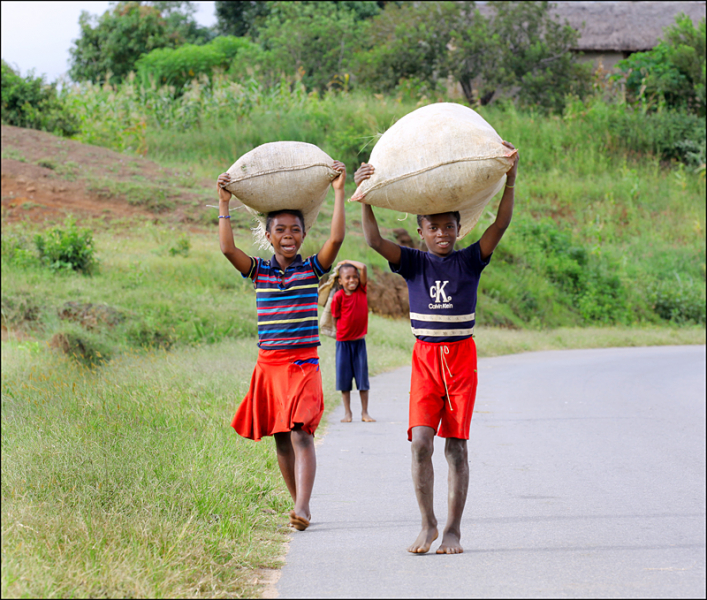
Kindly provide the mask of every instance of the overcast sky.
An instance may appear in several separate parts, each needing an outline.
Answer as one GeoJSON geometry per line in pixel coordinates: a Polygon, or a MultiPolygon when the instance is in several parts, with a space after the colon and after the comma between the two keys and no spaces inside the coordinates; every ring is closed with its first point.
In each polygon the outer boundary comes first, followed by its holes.
{"type": "MultiPolygon", "coordinates": [[[[2,0],[1,5],[1,57],[12,66],[19,67],[22,76],[26,75],[29,70],[34,69],[36,75],[44,74],[50,82],[67,73],[69,66],[69,50],[73,42],[79,35],[79,18],[81,11],[85,10],[94,15],[101,15],[111,6],[109,1],[10,1],[2,0]]],[[[216,22],[214,1],[193,2],[197,6],[196,21],[205,26],[211,26],[216,22]]]]}

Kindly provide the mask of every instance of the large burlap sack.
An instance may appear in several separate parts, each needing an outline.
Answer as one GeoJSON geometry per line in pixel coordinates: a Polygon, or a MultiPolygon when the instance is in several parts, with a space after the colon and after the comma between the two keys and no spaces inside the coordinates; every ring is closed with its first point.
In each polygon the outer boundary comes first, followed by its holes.
{"type": "Polygon", "coordinates": [[[338,176],[338,172],[332,169],[333,159],[315,145],[302,142],[283,141],[263,144],[240,157],[228,170],[231,180],[224,188],[232,193],[259,222],[258,226],[254,229],[256,240],[264,246],[269,245],[265,239],[265,220],[268,212],[285,209],[302,210],[304,217],[305,232],[310,229],[326,196],[331,181],[338,176]]]}
{"type": "Polygon", "coordinates": [[[403,117],[384,133],[373,149],[369,161],[375,168],[375,173],[360,185],[351,200],[413,214],[433,214],[458,210],[461,216],[460,239],[475,226],[485,207],[494,195],[502,189],[516,153],[502,144],[502,140],[492,127],[474,110],[455,103],[436,103],[416,110],[403,117]]]}

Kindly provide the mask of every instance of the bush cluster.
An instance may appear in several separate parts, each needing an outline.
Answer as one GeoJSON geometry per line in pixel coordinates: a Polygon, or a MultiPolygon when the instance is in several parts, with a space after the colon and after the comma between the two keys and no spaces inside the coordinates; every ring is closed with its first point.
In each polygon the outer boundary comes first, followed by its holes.
{"type": "Polygon", "coordinates": [[[37,233],[34,239],[41,263],[55,271],[71,270],[86,274],[90,274],[95,271],[98,263],[93,244],[93,234],[89,228],[78,228],[73,218],[68,218],[63,227],[57,226],[51,228],[42,233],[37,233]]]}
{"type": "Polygon", "coordinates": [[[65,136],[71,136],[79,132],[79,124],[77,118],[67,108],[63,99],[58,95],[55,84],[47,84],[43,76],[37,77],[31,72],[25,77],[21,76],[2,59],[1,66],[1,116],[2,123],[22,127],[42,130],[65,136]]]}

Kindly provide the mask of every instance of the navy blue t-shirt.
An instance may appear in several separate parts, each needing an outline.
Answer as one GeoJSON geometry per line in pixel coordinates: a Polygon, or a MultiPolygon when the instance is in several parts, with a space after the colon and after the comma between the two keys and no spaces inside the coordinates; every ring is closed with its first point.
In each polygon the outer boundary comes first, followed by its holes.
{"type": "Polygon", "coordinates": [[[401,275],[406,280],[409,292],[410,316],[413,334],[422,341],[435,343],[454,342],[473,336],[478,283],[482,271],[489,262],[481,259],[479,241],[462,250],[454,252],[442,258],[431,253],[401,246],[401,259],[399,265],[389,264],[392,271],[401,275]]]}

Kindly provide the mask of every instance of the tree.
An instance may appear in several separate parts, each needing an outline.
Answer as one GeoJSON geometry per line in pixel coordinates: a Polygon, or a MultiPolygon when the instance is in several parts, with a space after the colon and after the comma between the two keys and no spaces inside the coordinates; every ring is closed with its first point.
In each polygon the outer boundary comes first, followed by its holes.
{"type": "Polygon", "coordinates": [[[417,3],[407,2],[398,4],[391,3],[367,24],[365,33],[360,36],[367,41],[365,50],[359,52],[356,58],[356,73],[360,83],[376,91],[385,92],[393,90],[402,79],[415,79],[434,86],[439,78],[446,76],[448,65],[446,57],[452,29],[458,21],[459,8],[457,2],[425,2],[417,3]]]}
{"type": "Polygon", "coordinates": [[[491,83],[509,89],[515,89],[518,102],[522,106],[535,106],[547,111],[561,112],[564,108],[566,95],[573,93],[582,96],[589,91],[590,66],[579,64],[570,49],[576,45],[579,33],[567,24],[561,24],[551,16],[549,2],[490,2],[495,10],[490,26],[492,34],[502,46],[498,64],[493,70],[487,70],[483,77],[491,83]]]}
{"type": "Polygon", "coordinates": [[[2,59],[1,95],[1,117],[2,123],[23,127],[42,130],[65,136],[71,136],[79,132],[78,120],[66,107],[63,100],[58,96],[55,84],[47,84],[43,76],[37,77],[31,72],[24,78],[2,59]]]}
{"type": "Polygon", "coordinates": [[[688,16],[681,14],[676,17],[675,24],[664,29],[664,37],[651,51],[632,54],[629,58],[619,62],[618,66],[622,73],[613,79],[624,79],[629,102],[636,102],[646,99],[655,106],[663,104],[670,108],[684,109],[703,117],[705,116],[705,18],[701,19],[697,29],[688,16]]]}
{"type": "Polygon", "coordinates": [[[256,0],[244,1],[237,0],[233,1],[220,1],[216,0],[215,5],[217,20],[217,30],[223,35],[241,36],[250,35],[254,35],[255,31],[269,13],[268,2],[256,0]]]}
{"type": "Polygon", "coordinates": [[[359,44],[358,27],[355,14],[344,7],[338,8],[334,2],[271,2],[270,12],[259,32],[260,51],[256,54],[244,55],[244,62],[259,66],[266,85],[272,85],[278,82],[282,75],[293,77],[299,73],[307,89],[326,90],[330,85],[342,81],[350,68],[349,59],[359,44]]]}
{"type": "Polygon", "coordinates": [[[75,81],[89,80],[96,83],[105,79],[110,72],[110,82],[120,82],[129,72],[134,70],[136,61],[144,54],[156,48],[174,47],[185,43],[190,37],[205,41],[207,34],[201,34],[193,19],[194,10],[190,2],[154,2],[122,1],[98,18],[83,10],[79,20],[81,34],[70,50],[71,58],[70,76],[75,81]]]}

